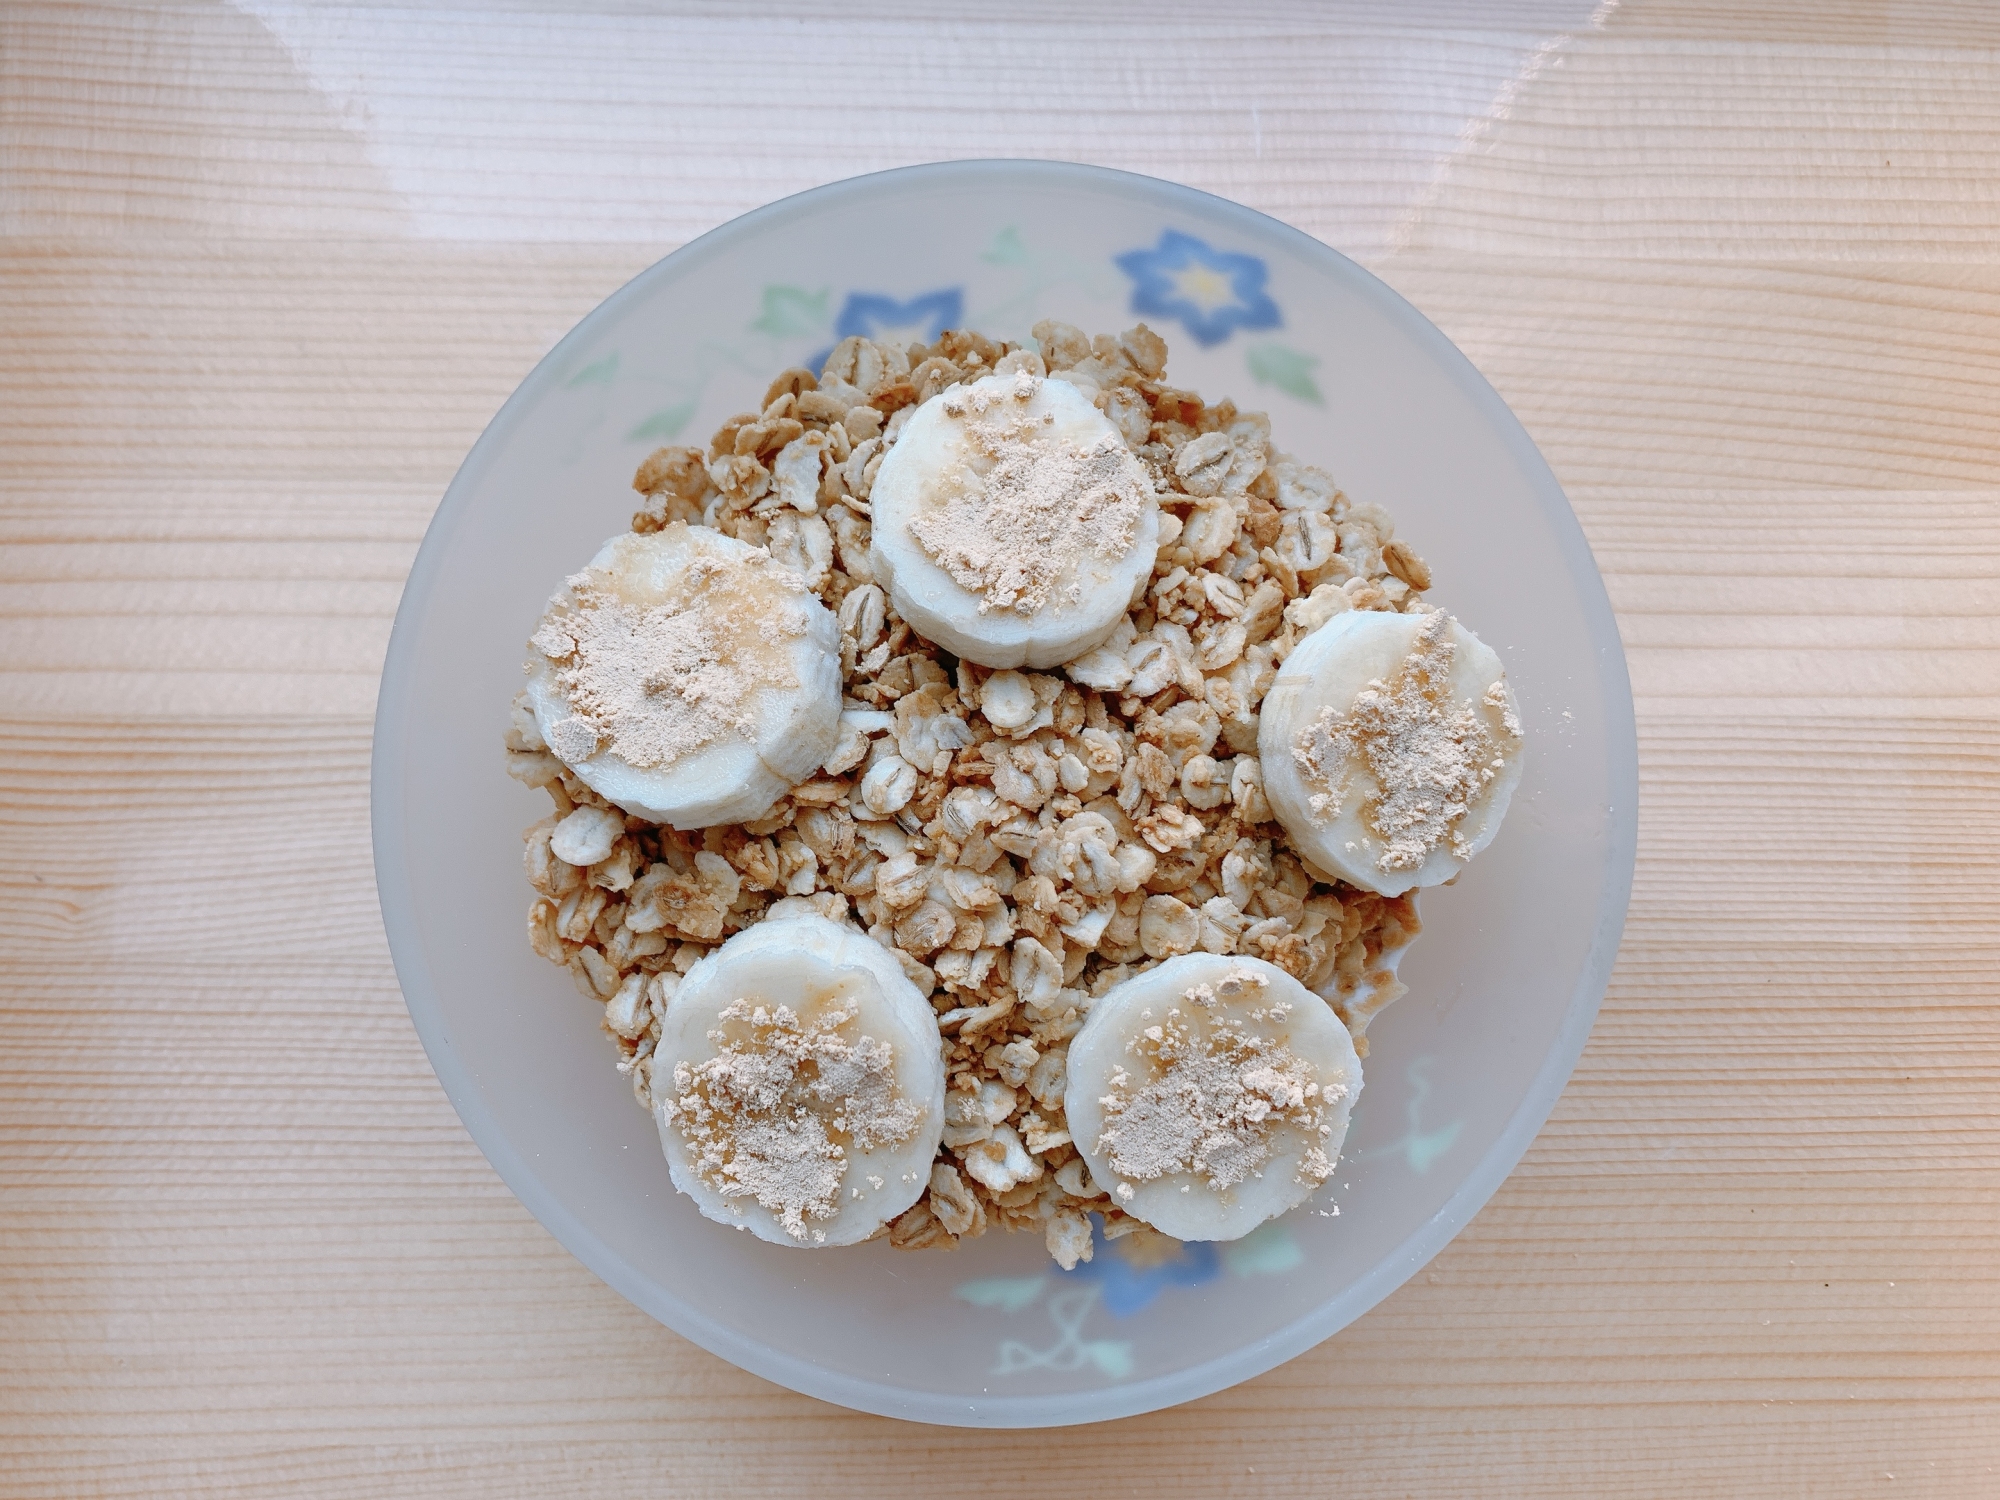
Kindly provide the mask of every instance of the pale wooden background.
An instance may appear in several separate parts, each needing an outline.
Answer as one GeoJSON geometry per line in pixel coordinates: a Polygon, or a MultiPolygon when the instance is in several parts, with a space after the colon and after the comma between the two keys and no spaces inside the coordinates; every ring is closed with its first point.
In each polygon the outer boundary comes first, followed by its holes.
{"type": "Polygon", "coordinates": [[[1122,6],[1067,24],[1063,5],[736,8],[324,7],[0,6],[0,820],[0,1130],[0,1493],[12,1496],[1264,1495],[1701,1497],[2000,1494],[2000,631],[2000,11],[1987,4],[1532,0],[1509,4],[1122,6]],[[1178,1412],[1052,1435],[959,1435],[854,1415],[763,1385],[659,1329],[589,1276],[518,1207],[459,1128],[408,1025],[379,929],[365,823],[369,717],[393,607],[431,507],[483,423],[539,355],[603,295],[688,236],[790,190],[903,161],[996,153],[1069,157],[1167,175],[1268,210],[1361,257],[1454,336],[1519,412],[1567,487],[1605,572],[1631,657],[1644,757],[1641,857],[1624,950],[1596,1032],[1549,1127],[1495,1200],[1427,1271],[1340,1337],[1266,1377],[1178,1412]]]}

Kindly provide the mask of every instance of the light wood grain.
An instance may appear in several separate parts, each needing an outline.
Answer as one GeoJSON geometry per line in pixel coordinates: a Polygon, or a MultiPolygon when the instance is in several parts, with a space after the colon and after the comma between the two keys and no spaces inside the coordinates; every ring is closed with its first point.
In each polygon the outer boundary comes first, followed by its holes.
{"type": "Polygon", "coordinates": [[[1119,9],[1079,22],[1038,3],[964,16],[918,6],[554,14],[529,7],[7,6],[0,19],[0,824],[0,1496],[368,1496],[1078,1494],[1716,1497],[2000,1494],[2000,192],[2000,23],[1979,4],[1521,3],[1472,9],[1440,4],[1119,9]],[[779,1391],[680,1342],[585,1274],[515,1203],[458,1126],[407,1023],[380,933],[366,830],[368,719],[394,601],[435,499],[480,428],[536,358],[601,297],[677,242],[787,190],[916,159],[1005,152],[1099,160],[1223,191],[1359,254],[1457,339],[1520,414],[1569,490],[1618,607],[1641,717],[1641,850],[1628,933],[1600,1022],[1555,1116],[1498,1197],[1426,1271],[1335,1340],[1265,1377],[1177,1412],[1057,1434],[953,1434],[856,1416],[779,1391]]]}

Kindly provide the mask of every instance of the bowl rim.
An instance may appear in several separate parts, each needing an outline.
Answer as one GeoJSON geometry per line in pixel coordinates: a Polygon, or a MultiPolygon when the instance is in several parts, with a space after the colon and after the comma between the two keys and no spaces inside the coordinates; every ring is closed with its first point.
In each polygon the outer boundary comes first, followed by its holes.
{"type": "Polygon", "coordinates": [[[1546,1121],[1576,1065],[1605,993],[1629,905],[1636,854],[1637,741],[1629,678],[1615,616],[1587,540],[1556,478],[1517,417],[1461,351],[1411,303],[1366,269],[1310,235],[1264,213],[1180,183],[1110,168],[1031,158],[996,158],[910,165],[836,181],[776,200],[725,222],[647,266],[597,305],[543,356],[492,417],[454,475],[431,518],[402,593],[383,664],[371,745],[370,816],[378,897],[391,956],[410,1017],[441,1085],[475,1144],[516,1197],[558,1242],[621,1296],[676,1333],[741,1369],[798,1392],[858,1411],[938,1425],[983,1428],[1055,1427],[1133,1416],[1200,1398],[1265,1373],[1330,1337],[1382,1301],[1439,1252],[1497,1191],[1546,1121]],[[1277,238],[1369,297],[1428,351],[1499,434],[1527,477],[1577,589],[1592,639],[1604,705],[1608,780],[1607,863],[1591,941],[1553,1042],[1512,1116],[1443,1205],[1370,1270],[1283,1328],[1196,1366],[1079,1395],[986,1395],[975,1401],[920,1392],[837,1372],[773,1349],[658,1288],[551,1195],[490,1112],[443,1022],[404,859],[401,765],[419,619],[447,551],[515,413],[555,389],[571,355],[611,324],[657,280],[729,253],[731,246],[802,209],[897,187],[914,191],[967,181],[1114,193],[1121,197],[1198,203],[1204,216],[1240,225],[1248,235],[1277,238]]]}

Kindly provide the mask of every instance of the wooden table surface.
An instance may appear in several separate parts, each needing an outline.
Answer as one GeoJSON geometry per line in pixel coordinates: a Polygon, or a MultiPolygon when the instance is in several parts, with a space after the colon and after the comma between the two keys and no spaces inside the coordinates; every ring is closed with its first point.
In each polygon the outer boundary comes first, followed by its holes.
{"type": "Polygon", "coordinates": [[[1693,1497],[2000,1496],[2000,10],[1989,4],[1658,0],[1113,6],[1068,23],[1069,5],[683,7],[231,4],[59,5],[0,6],[0,881],[0,1495],[407,1497],[1033,1494],[1693,1497]],[[1568,489],[1617,605],[1637,696],[1644,781],[1631,921],[1600,1021],[1550,1124],[1497,1197],[1430,1267],[1342,1335],[1269,1375],[1176,1412],[1055,1434],[956,1434],[847,1413],[759,1382],[661,1329],[586,1273],[516,1204],[459,1126],[406,1019],[376,908],[366,823],[370,712],[398,591],[434,504],[470,442],[541,352],[628,276],[701,230],[794,189],[908,161],[997,154],[1067,157],[1173,177],[1271,212],[1358,257],[1444,327],[1512,403],[1568,489]]]}

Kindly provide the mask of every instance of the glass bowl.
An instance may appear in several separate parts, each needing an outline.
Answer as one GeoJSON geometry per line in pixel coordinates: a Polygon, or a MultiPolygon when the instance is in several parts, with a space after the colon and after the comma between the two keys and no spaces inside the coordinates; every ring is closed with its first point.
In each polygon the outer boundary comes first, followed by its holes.
{"type": "Polygon", "coordinates": [[[989,161],[910,168],[833,184],[746,214],[658,262],[593,310],[526,378],[469,453],[430,525],[402,598],[380,690],[372,774],[374,853],[386,931],[413,1022],[465,1126],[512,1190],[569,1251],[649,1315],[726,1360],[794,1390],[869,1412],[950,1425],[1017,1427],[1091,1422],[1170,1406],[1256,1375],[1324,1340],[1386,1296],[1434,1255],[1494,1192],[1548,1115],[1593,1024],[1623,924],[1635,852],[1636,754],[1628,681],[1612,612],[1582,533],[1546,463],[1497,394],[1438,330],[1382,282],[1306,235],[1240,206],[1162,181],[1068,164],[989,161]],[[1328,468],[1353,500],[1381,502],[1436,574],[1430,597],[1464,619],[1506,660],[1528,734],[1526,774],[1501,835],[1455,884],[1424,896],[1425,931],[1402,965],[1411,993],[1372,1023],[1365,1086],[1336,1177],[1305,1207],[1230,1245],[1189,1245],[1162,1262],[1100,1244],[1094,1261],[1061,1273],[1033,1235],[990,1233],[951,1253],[893,1251],[884,1242],[819,1253],[774,1247],[705,1220],[671,1188],[650,1117],[636,1105],[591,1005],[527,946],[519,833],[547,804],[505,776],[500,741],[528,637],[553,587],[630,520],[633,469],[658,444],[705,439],[724,417],[754,404],[780,368],[814,361],[843,335],[928,341],[948,325],[1019,339],[1044,316],[1111,333],[1143,319],[1170,340],[1172,383],[1271,414],[1276,446],[1328,468]]]}

